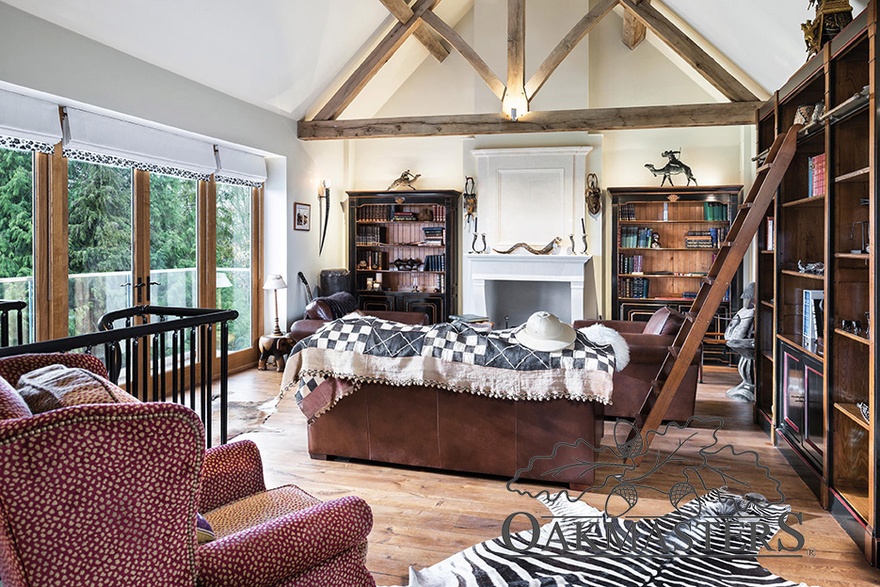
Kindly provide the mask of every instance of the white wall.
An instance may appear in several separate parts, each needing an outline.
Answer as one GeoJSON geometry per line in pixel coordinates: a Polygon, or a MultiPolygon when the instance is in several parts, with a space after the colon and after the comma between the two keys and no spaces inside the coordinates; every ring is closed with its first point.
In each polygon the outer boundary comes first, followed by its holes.
{"type": "MultiPolygon", "coordinates": [[[[344,247],[330,235],[322,257],[318,258],[318,234],[316,222],[310,232],[292,232],[292,202],[296,200],[310,202],[317,213],[317,187],[312,178],[322,176],[301,142],[296,138],[295,121],[241,101],[93,41],[4,4],[0,3],[0,82],[56,96],[62,104],[79,104],[104,109],[271,154],[266,192],[264,222],[266,244],[264,273],[282,273],[291,288],[278,294],[282,322],[301,316],[304,300],[296,278],[297,271],[303,271],[311,280],[320,267],[341,266],[344,261],[344,247]]],[[[269,328],[273,317],[267,292],[264,296],[265,327],[269,328]]],[[[320,172],[341,177],[341,172],[323,165],[320,172]]],[[[323,149],[339,151],[342,145],[328,145],[323,149]]]]}

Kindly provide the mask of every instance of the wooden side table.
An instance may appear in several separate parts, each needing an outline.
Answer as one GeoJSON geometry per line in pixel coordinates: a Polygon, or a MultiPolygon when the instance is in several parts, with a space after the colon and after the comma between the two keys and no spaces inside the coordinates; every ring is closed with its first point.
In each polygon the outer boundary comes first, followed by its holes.
{"type": "Polygon", "coordinates": [[[259,342],[260,355],[258,363],[258,370],[267,370],[267,362],[270,357],[274,357],[275,366],[277,372],[283,372],[285,364],[285,358],[290,351],[292,347],[289,339],[284,335],[266,334],[260,337],[259,342]]]}

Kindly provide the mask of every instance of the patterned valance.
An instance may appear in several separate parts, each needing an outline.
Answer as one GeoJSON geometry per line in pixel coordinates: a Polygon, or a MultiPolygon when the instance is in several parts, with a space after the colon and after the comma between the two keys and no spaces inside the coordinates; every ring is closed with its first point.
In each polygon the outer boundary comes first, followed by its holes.
{"type": "Polygon", "coordinates": [[[54,153],[54,145],[40,141],[15,137],[5,136],[0,135],[0,147],[24,151],[34,151],[49,154],[54,153]]]}
{"type": "Polygon", "coordinates": [[[242,186],[246,186],[254,188],[258,188],[262,186],[263,182],[254,180],[217,175],[214,180],[219,183],[242,186]]]}
{"type": "Polygon", "coordinates": [[[210,179],[210,174],[199,173],[192,171],[180,169],[173,167],[141,162],[111,155],[100,154],[86,151],[65,148],[63,151],[64,156],[69,159],[91,163],[127,168],[131,168],[158,174],[174,176],[194,180],[202,180],[206,181],[210,179]]]}

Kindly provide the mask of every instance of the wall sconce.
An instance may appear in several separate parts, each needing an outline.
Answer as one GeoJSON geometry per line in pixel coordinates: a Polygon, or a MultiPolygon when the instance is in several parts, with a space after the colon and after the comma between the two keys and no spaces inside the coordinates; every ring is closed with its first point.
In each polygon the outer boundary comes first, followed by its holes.
{"type": "Polygon", "coordinates": [[[529,104],[524,92],[514,93],[506,92],[502,102],[502,112],[508,116],[512,121],[516,121],[521,117],[529,112],[529,104]]]}

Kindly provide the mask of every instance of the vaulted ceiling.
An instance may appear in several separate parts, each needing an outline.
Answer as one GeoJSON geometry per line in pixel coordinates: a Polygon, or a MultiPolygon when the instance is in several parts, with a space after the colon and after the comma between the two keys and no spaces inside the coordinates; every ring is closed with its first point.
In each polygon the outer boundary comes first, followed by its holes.
{"type": "MultiPolygon", "coordinates": [[[[302,118],[334,82],[338,82],[362,58],[371,43],[382,36],[395,21],[380,0],[210,0],[154,0],[138,3],[102,0],[2,0],[11,5],[138,58],[245,101],[296,118],[302,118]]],[[[811,17],[805,0],[662,0],[662,4],[767,92],[781,85],[806,57],[800,23],[811,17]]],[[[436,14],[453,26],[470,10],[475,1],[497,4],[500,19],[505,19],[506,2],[499,0],[442,0],[435,9],[436,14]]],[[[417,39],[409,38],[402,49],[424,53],[423,58],[430,58],[417,39]]],[[[865,0],[853,0],[855,14],[865,7],[865,0]]],[[[551,5],[554,0],[530,0],[551,5]]],[[[585,14],[590,3],[584,1],[585,14]]]]}

